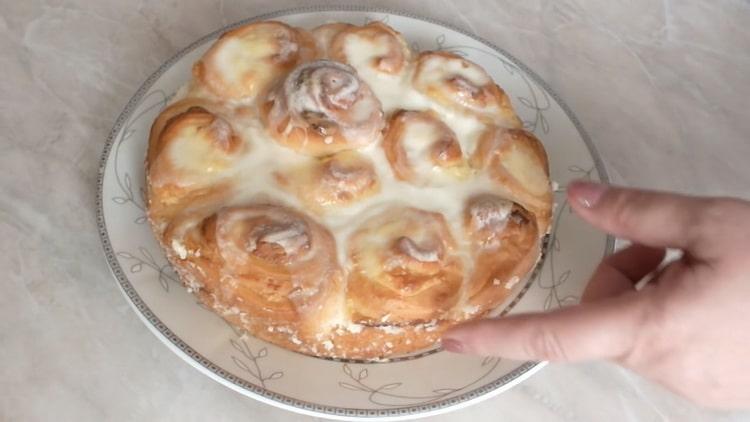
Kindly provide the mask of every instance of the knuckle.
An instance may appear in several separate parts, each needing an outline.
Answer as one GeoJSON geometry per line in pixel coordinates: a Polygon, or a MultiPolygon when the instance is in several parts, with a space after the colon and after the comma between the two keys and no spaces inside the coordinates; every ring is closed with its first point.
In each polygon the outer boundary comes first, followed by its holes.
{"type": "Polygon", "coordinates": [[[690,221],[690,225],[694,227],[695,236],[703,239],[718,236],[729,235],[736,229],[738,220],[750,217],[750,207],[743,201],[730,198],[706,198],[699,207],[696,207],[689,217],[690,221]]]}
{"type": "Polygon", "coordinates": [[[633,227],[637,220],[634,214],[634,209],[638,209],[637,204],[640,200],[638,194],[633,192],[619,192],[611,198],[609,202],[611,222],[613,226],[625,231],[630,231],[633,227]]]}
{"type": "Polygon", "coordinates": [[[529,356],[533,356],[539,359],[554,361],[567,361],[568,359],[558,335],[552,330],[544,326],[540,326],[533,329],[530,341],[527,345],[528,350],[525,351],[529,356]]]}
{"type": "Polygon", "coordinates": [[[662,353],[666,347],[664,343],[664,333],[670,331],[671,317],[673,309],[653,294],[649,294],[640,304],[631,323],[629,339],[621,356],[617,356],[614,360],[630,368],[639,368],[644,366],[656,356],[662,353]]]}

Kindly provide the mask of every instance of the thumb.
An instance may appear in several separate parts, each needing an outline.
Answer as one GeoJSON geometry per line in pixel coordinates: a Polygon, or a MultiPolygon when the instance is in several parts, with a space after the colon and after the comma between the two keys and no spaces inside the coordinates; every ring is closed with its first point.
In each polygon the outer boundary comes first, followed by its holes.
{"type": "Polygon", "coordinates": [[[469,322],[450,329],[443,336],[442,344],[444,349],[451,352],[499,356],[512,359],[526,360],[573,361],[596,359],[622,360],[630,352],[645,321],[649,295],[644,292],[638,294],[630,292],[612,298],[560,309],[545,313],[521,314],[495,319],[488,319],[469,322]]]}

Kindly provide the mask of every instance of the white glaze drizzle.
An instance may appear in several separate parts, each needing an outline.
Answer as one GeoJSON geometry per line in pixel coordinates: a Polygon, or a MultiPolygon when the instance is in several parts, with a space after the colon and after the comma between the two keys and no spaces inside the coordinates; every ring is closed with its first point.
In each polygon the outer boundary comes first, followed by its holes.
{"type": "MultiPolygon", "coordinates": [[[[463,180],[451,179],[451,183],[441,183],[437,186],[416,186],[396,179],[380,144],[376,143],[359,149],[362,154],[371,159],[381,185],[380,193],[347,206],[336,208],[317,218],[333,235],[336,241],[338,261],[346,270],[349,266],[347,255],[347,239],[367,219],[393,206],[409,206],[443,214],[457,243],[456,253],[463,260],[466,276],[473,270],[469,239],[463,235],[463,211],[467,200],[474,196],[487,193],[509,197],[509,193],[482,173],[476,173],[463,180]]],[[[279,187],[274,179],[273,174],[313,159],[280,146],[273,140],[257,118],[234,119],[233,125],[246,145],[245,154],[238,159],[230,171],[236,183],[235,194],[224,206],[241,205],[254,202],[280,203],[304,211],[304,206],[298,198],[279,187]]],[[[416,90],[411,83],[414,67],[413,63],[395,76],[377,71],[370,66],[370,59],[379,52],[347,47],[347,55],[352,66],[357,69],[359,77],[368,85],[380,102],[387,116],[398,109],[415,110],[433,110],[446,125],[455,132],[465,158],[474,150],[479,137],[486,128],[485,124],[473,116],[457,112],[438,104],[416,90]]],[[[335,304],[342,310],[332,317],[328,325],[342,328],[353,333],[361,332],[363,326],[351,323],[343,313],[344,289],[335,304]]],[[[460,73],[478,85],[486,83],[486,73],[471,70],[460,73]]],[[[172,101],[197,93],[189,87],[181,89],[172,101]]],[[[390,334],[403,332],[399,327],[384,325],[379,328],[390,334]]],[[[308,109],[315,109],[316,104],[302,104],[306,99],[300,98],[291,100],[308,109]]],[[[456,307],[470,314],[476,310],[467,308],[462,299],[456,307]]],[[[417,327],[428,331],[435,330],[435,321],[417,327]]],[[[333,344],[327,340],[322,345],[330,351],[333,344]]],[[[427,256],[424,261],[432,261],[437,257],[427,256]]],[[[381,321],[387,325],[388,315],[381,321]]],[[[512,283],[507,283],[506,288],[512,287],[512,283]]],[[[284,239],[275,239],[282,244],[284,239]]]]}

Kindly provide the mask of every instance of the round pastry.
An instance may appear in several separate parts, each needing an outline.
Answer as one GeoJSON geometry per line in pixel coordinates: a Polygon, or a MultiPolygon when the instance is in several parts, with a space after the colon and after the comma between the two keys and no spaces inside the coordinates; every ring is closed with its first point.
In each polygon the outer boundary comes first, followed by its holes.
{"type": "Polygon", "coordinates": [[[418,111],[400,110],[392,115],[382,145],[386,156],[392,168],[394,175],[400,180],[412,183],[424,185],[440,181],[445,176],[454,178],[466,177],[468,171],[460,143],[455,133],[444,123],[440,119],[436,113],[429,111],[418,111]]]}
{"type": "Polygon", "coordinates": [[[197,99],[187,99],[177,102],[163,110],[152,126],[149,147],[147,154],[147,195],[149,199],[149,212],[152,218],[160,222],[170,218],[187,204],[209,197],[217,198],[227,191],[229,184],[227,177],[233,172],[234,164],[244,152],[246,145],[241,141],[228,117],[230,112],[220,105],[197,99]]]}
{"type": "Polygon", "coordinates": [[[319,60],[302,65],[289,74],[282,84],[275,89],[261,107],[261,111],[264,122],[272,136],[281,144],[301,153],[316,156],[324,155],[365,146],[378,140],[380,132],[384,125],[384,118],[380,103],[367,84],[360,79],[354,69],[347,65],[327,60],[319,60]]]}
{"type": "Polygon", "coordinates": [[[297,352],[315,356],[356,359],[383,359],[421,351],[436,345],[445,329],[463,321],[489,315],[501,308],[532,271],[540,256],[542,241],[549,228],[552,203],[548,163],[543,144],[523,128],[506,94],[481,67],[447,52],[423,52],[416,57],[400,33],[380,22],[359,26],[333,22],[308,31],[278,22],[255,22],[223,34],[195,65],[193,78],[153,122],[146,159],[148,217],[156,237],[182,281],[205,306],[256,337],[297,352]]]}
{"type": "Polygon", "coordinates": [[[314,337],[327,314],[335,309],[327,305],[342,289],[342,272],[336,261],[335,241],[329,231],[305,215],[284,206],[269,204],[254,204],[245,206],[220,208],[216,211],[194,211],[183,214],[171,221],[164,232],[162,241],[177,248],[181,262],[180,274],[194,290],[209,295],[205,299],[215,308],[238,309],[238,316],[246,321],[267,326],[286,326],[294,322],[300,337],[314,337]]]}
{"type": "Polygon", "coordinates": [[[521,128],[522,124],[512,107],[509,99],[505,93],[480,66],[452,53],[440,51],[430,51],[419,54],[413,78],[413,83],[415,88],[439,103],[464,113],[475,115],[483,121],[505,127],[514,128],[521,128]]]}
{"type": "MultiPolygon", "coordinates": [[[[411,58],[411,52],[406,42],[398,32],[381,22],[372,22],[364,26],[357,26],[349,25],[345,27],[338,27],[338,31],[330,38],[330,43],[326,49],[328,55],[331,59],[350,64],[359,71],[370,69],[376,72],[392,75],[398,74],[405,70],[411,58]]],[[[324,26],[323,29],[330,33],[335,31],[336,27],[324,26]]]]}
{"type": "Polygon", "coordinates": [[[473,307],[478,314],[491,309],[506,292],[496,287],[502,284],[506,290],[510,289],[532,268],[536,258],[530,252],[538,248],[539,232],[534,215],[520,205],[509,200],[490,194],[483,194],[469,199],[465,206],[464,217],[464,231],[471,241],[471,253],[474,264],[474,269],[466,287],[466,295],[468,306],[473,307]]]}
{"type": "Polygon", "coordinates": [[[321,213],[333,208],[346,206],[375,194],[380,190],[380,184],[377,174],[371,161],[361,154],[354,151],[344,151],[339,153],[318,159],[313,159],[309,162],[291,168],[278,171],[275,175],[277,181],[282,188],[294,194],[305,204],[306,208],[316,213],[321,213]]]}
{"type": "Polygon", "coordinates": [[[552,193],[549,186],[549,179],[548,160],[542,143],[530,132],[518,129],[508,129],[494,126],[490,126],[481,136],[475,150],[470,159],[471,165],[478,169],[484,170],[493,181],[507,191],[509,197],[515,200],[534,212],[540,227],[547,227],[551,216],[551,209],[549,205],[552,201],[552,193]]]}
{"type": "Polygon", "coordinates": [[[348,259],[351,264],[347,289],[347,303],[352,320],[357,323],[368,325],[376,324],[385,318],[395,325],[408,325],[416,321],[427,321],[440,318],[458,302],[464,272],[463,263],[458,254],[456,242],[443,215],[414,208],[397,206],[388,209],[364,221],[348,240],[348,259]]]}
{"type": "Polygon", "coordinates": [[[314,39],[307,32],[293,28],[281,22],[268,21],[248,24],[223,34],[194,66],[193,71],[196,86],[203,89],[213,96],[226,100],[251,101],[281,76],[297,65],[317,55],[314,39]]]}

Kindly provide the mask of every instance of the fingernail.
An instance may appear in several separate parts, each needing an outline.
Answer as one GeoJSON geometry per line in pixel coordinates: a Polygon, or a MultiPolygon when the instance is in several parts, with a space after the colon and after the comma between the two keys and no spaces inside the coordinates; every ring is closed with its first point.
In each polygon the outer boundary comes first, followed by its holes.
{"type": "Polygon", "coordinates": [[[607,189],[607,186],[603,184],[585,181],[576,181],[571,187],[576,201],[586,208],[591,208],[595,206],[607,189]]]}
{"type": "Polygon", "coordinates": [[[444,350],[455,353],[462,353],[464,350],[464,345],[460,341],[453,339],[442,339],[442,346],[444,350]]]}

